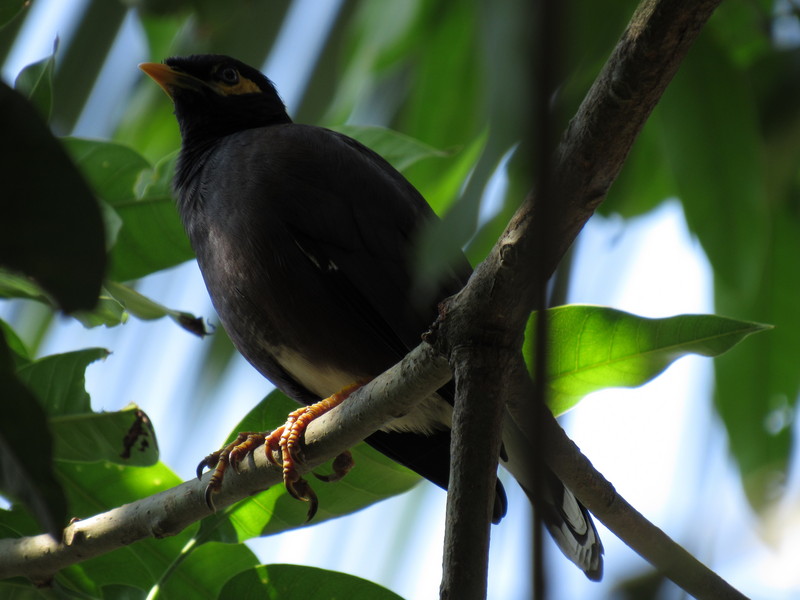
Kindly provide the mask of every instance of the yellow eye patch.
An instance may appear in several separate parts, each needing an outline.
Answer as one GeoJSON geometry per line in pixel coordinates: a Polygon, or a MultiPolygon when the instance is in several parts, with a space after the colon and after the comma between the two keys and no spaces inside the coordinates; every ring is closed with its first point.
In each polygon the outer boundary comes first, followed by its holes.
{"type": "Polygon", "coordinates": [[[231,86],[221,82],[214,82],[213,87],[222,95],[238,95],[254,93],[261,93],[261,89],[256,83],[249,79],[240,76],[239,82],[231,86]]]}

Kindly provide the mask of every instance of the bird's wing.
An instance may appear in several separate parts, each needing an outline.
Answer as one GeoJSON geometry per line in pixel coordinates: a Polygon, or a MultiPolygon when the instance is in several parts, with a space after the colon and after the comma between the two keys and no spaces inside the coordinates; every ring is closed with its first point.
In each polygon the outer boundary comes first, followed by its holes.
{"type": "Polygon", "coordinates": [[[276,212],[296,244],[324,277],[327,289],[333,290],[359,314],[373,331],[392,349],[398,359],[419,343],[421,335],[436,318],[438,302],[462,288],[471,270],[463,255],[459,255],[459,262],[440,276],[434,295],[422,301],[410,296],[414,281],[412,252],[417,238],[424,226],[436,217],[426,202],[412,185],[380,156],[348,137],[322,128],[297,125],[270,128],[271,144],[285,154],[270,156],[287,187],[287,197],[276,212]]]}

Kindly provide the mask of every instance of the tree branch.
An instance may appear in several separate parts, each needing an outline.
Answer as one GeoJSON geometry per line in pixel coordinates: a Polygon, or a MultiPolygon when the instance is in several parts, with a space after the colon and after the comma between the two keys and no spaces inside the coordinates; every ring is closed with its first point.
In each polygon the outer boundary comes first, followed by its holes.
{"type": "MultiPolygon", "coordinates": [[[[70,524],[65,528],[61,539],[57,540],[46,534],[21,538],[0,540],[0,579],[24,575],[38,583],[47,583],[58,570],[146,538],[160,538],[177,534],[191,524],[209,515],[203,495],[211,473],[207,473],[202,481],[192,480],[155,495],[70,524]]],[[[399,363],[353,394],[345,403],[310,424],[305,434],[304,460],[298,471],[308,472],[364,439],[388,422],[408,412],[418,401],[431,395],[452,377],[447,364],[428,344],[421,344],[399,363]]],[[[222,508],[282,482],[281,469],[272,465],[264,452],[255,452],[252,459],[241,462],[239,475],[224,478],[222,489],[215,497],[215,506],[222,508]]]]}
{"type": "MultiPolygon", "coordinates": [[[[446,314],[430,339],[448,359],[455,375],[457,394],[453,424],[453,451],[448,499],[448,515],[441,598],[484,598],[485,588],[463,580],[471,573],[487,573],[489,527],[479,528],[472,522],[481,518],[493,494],[491,468],[474,472],[468,457],[497,456],[499,419],[508,389],[508,362],[503,356],[508,349],[519,351],[522,333],[539,291],[613,184],[638,134],[702,28],[721,0],[643,0],[608,60],[567,129],[556,152],[552,173],[539,174],[546,184],[524,202],[485,261],[476,270],[467,287],[446,303],[446,314]],[[501,369],[493,373],[482,368],[492,351],[501,369]],[[469,538],[457,531],[471,523],[469,538]],[[486,483],[476,488],[475,479],[484,478],[486,483]],[[482,381],[476,382],[473,373],[482,373],[482,381]],[[492,385],[497,393],[486,393],[492,385]]],[[[584,461],[581,476],[595,481],[591,491],[563,473],[564,463],[549,456],[554,451],[548,447],[545,459],[570,489],[605,522],[602,505],[593,500],[613,494],[613,487],[584,461]]],[[[558,428],[549,413],[544,420],[517,418],[525,432],[558,428]]],[[[732,598],[738,593],[709,571],[703,572],[698,564],[681,564],[702,580],[718,579],[732,598]]],[[[656,566],[676,579],[677,583],[696,589],[689,577],[682,577],[667,562],[656,566]]],[[[641,546],[634,548],[649,560],[658,560],[641,546]]],[[[632,510],[625,513],[638,522],[640,516],[632,510]]],[[[573,446],[571,454],[583,457],[573,446]]]]}

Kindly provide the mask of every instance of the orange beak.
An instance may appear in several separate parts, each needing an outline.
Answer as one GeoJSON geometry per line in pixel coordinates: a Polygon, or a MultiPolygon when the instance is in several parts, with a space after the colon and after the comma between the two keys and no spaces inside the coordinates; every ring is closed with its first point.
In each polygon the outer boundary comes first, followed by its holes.
{"type": "Polygon", "coordinates": [[[159,63],[142,63],[137,65],[160,86],[171,99],[173,99],[176,88],[179,88],[198,90],[206,84],[200,80],[180,71],[175,70],[165,64],[159,63]]]}

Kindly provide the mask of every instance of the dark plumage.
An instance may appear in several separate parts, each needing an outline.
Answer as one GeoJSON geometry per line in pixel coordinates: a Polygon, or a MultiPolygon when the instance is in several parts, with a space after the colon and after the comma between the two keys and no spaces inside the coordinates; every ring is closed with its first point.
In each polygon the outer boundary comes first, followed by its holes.
{"type": "MultiPolygon", "coordinates": [[[[272,83],[258,71],[227,56],[206,55],[167,59],[164,65],[148,64],[141,67],[172,96],[183,142],[175,180],[179,211],[216,310],[235,346],[255,368],[295,400],[308,405],[337,392],[347,385],[375,377],[403,357],[436,318],[438,302],[462,288],[472,271],[463,256],[437,281],[435,296],[422,300],[414,295],[411,260],[414,244],[423,226],[436,216],[416,189],[380,156],[347,136],[322,128],[292,123],[272,83]]],[[[452,391],[448,386],[421,404],[418,409],[366,439],[369,444],[441,486],[447,488],[452,391]]],[[[542,503],[545,520],[562,548],[591,578],[600,578],[603,550],[587,512],[554,476],[547,482],[553,493],[542,503]]],[[[494,515],[497,522],[506,511],[505,493],[498,481],[494,515]]]]}

